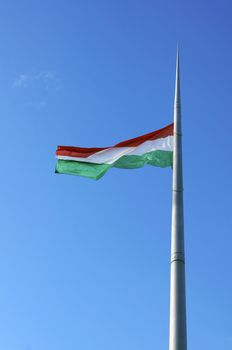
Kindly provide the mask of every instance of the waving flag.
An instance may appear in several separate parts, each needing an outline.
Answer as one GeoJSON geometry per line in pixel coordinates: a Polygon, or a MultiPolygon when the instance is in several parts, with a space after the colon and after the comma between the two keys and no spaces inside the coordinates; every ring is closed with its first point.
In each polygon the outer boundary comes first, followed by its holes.
{"type": "Polygon", "coordinates": [[[161,129],[126,141],[124,141],[119,143],[114,146],[101,148],[87,148],[68,146],[58,146],[56,153],[58,159],[56,167],[56,173],[84,176],[95,179],[99,179],[112,167],[128,169],[140,168],[147,164],[159,167],[167,167],[172,165],[173,145],[173,123],[161,129]]]}

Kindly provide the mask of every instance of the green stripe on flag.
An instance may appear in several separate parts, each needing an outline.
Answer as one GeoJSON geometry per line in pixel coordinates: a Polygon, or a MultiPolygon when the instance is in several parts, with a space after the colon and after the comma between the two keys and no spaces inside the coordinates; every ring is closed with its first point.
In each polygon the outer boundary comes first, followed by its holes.
{"type": "Polygon", "coordinates": [[[150,165],[164,168],[165,167],[172,166],[173,151],[162,151],[158,150],[152,152],[146,153],[142,155],[130,155],[121,157],[120,159],[115,162],[113,166],[119,168],[131,169],[143,167],[146,163],[150,165]]]}
{"type": "Polygon", "coordinates": [[[74,175],[88,177],[96,180],[100,179],[111,166],[112,165],[104,164],[100,164],[83,162],[66,160],[58,160],[57,164],[56,165],[56,173],[74,175]]]}
{"type": "Polygon", "coordinates": [[[159,167],[165,167],[172,166],[173,152],[169,151],[162,151],[158,150],[140,155],[129,155],[123,156],[114,163],[112,164],[100,164],[84,162],[68,160],[58,160],[56,167],[56,173],[65,174],[75,175],[87,177],[94,179],[100,179],[106,172],[109,168],[114,167],[118,168],[131,169],[143,167],[146,164],[159,167]]]}

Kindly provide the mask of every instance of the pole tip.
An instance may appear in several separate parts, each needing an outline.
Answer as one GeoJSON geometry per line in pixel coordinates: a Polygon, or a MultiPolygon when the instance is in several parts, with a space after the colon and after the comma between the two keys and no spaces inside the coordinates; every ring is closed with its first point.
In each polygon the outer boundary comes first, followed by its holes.
{"type": "Polygon", "coordinates": [[[180,102],[180,67],[179,50],[179,45],[177,45],[177,49],[176,62],[176,73],[175,90],[175,104],[179,104],[180,102]]]}
{"type": "Polygon", "coordinates": [[[176,65],[178,68],[179,64],[179,58],[180,54],[178,53],[180,53],[179,44],[177,44],[177,49],[176,53],[177,51],[176,56],[176,65]]]}

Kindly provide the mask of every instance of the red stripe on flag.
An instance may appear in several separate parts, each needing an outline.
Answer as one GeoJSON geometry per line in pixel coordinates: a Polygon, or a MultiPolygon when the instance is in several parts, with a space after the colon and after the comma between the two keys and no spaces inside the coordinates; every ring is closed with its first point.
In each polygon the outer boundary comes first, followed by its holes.
{"type": "Polygon", "coordinates": [[[106,149],[110,147],[100,148],[86,148],[67,146],[58,146],[57,148],[56,155],[66,156],[73,157],[77,157],[86,158],[98,152],[106,149]]]}
{"type": "Polygon", "coordinates": [[[112,147],[96,148],[87,148],[68,146],[58,146],[57,148],[56,155],[59,156],[64,156],[75,157],[86,158],[96,153],[109,148],[120,147],[136,147],[145,142],[146,141],[153,140],[161,138],[164,138],[173,135],[174,124],[173,123],[161,129],[132,139],[121,142],[112,147]]]}
{"type": "Polygon", "coordinates": [[[125,141],[119,143],[114,146],[115,147],[134,147],[138,146],[146,141],[153,140],[161,138],[165,138],[165,137],[173,135],[173,128],[174,124],[173,123],[163,128],[158,130],[141,136],[125,141]]]}

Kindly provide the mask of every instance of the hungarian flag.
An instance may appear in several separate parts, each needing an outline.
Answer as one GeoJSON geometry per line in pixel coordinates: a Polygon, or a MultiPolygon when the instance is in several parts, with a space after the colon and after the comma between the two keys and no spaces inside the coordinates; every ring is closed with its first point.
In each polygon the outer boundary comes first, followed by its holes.
{"type": "Polygon", "coordinates": [[[140,168],[147,164],[159,167],[165,167],[172,166],[173,150],[173,123],[161,129],[126,141],[124,141],[119,143],[114,146],[101,148],[87,148],[68,146],[57,146],[56,156],[58,159],[56,166],[56,173],[63,174],[77,175],[87,177],[98,180],[112,167],[128,169],[140,168]]]}

